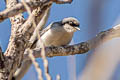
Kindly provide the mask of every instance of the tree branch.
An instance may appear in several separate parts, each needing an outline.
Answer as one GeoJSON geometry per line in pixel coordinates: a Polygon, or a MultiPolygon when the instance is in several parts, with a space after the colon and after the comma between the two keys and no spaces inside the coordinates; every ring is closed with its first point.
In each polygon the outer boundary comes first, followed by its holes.
{"type": "MultiPolygon", "coordinates": [[[[26,11],[26,10],[24,6],[23,3],[19,3],[11,8],[7,8],[7,9],[1,12],[0,12],[0,22],[2,22],[4,20],[10,17],[12,17],[20,13],[22,13],[26,11]]],[[[61,3],[61,4],[70,3],[72,2],[72,0],[67,0],[67,1],[66,0],[59,1],[59,0],[29,0],[29,2],[26,2],[27,5],[33,10],[33,9],[36,9],[37,7],[41,7],[41,8],[47,5],[52,3],[52,1],[57,3],[61,3]],[[42,7],[41,6],[42,6],[42,7]]]]}
{"type": "MultiPolygon", "coordinates": [[[[9,49],[14,46],[11,44],[12,40],[12,39],[15,35],[17,31],[18,27],[19,29],[20,27],[23,23],[24,22],[24,18],[23,18],[22,14],[19,14],[15,16],[10,18],[11,24],[12,25],[11,28],[11,32],[10,41],[9,39],[10,43],[9,42],[8,47],[5,53],[10,52],[12,53],[12,50],[9,49]]],[[[5,56],[4,65],[5,63],[4,69],[0,70],[3,72],[0,72],[0,80],[6,80],[7,78],[7,80],[11,79],[12,75],[14,71],[13,69],[10,74],[9,70],[10,71],[9,67],[10,68],[12,67],[9,65],[13,65],[11,64],[10,64],[8,60],[12,59],[10,58],[12,57],[6,57],[6,54],[5,56]]],[[[16,5],[18,1],[16,0],[6,0],[6,6],[7,8],[11,8],[11,7],[16,5]]],[[[21,58],[20,56],[19,58],[21,58]]],[[[14,64],[13,66],[15,66],[14,64]]]]}
{"type": "MultiPolygon", "coordinates": [[[[52,57],[59,56],[66,56],[70,55],[81,54],[85,53],[89,51],[89,44],[87,42],[83,42],[78,44],[65,46],[57,47],[52,47],[54,46],[50,47],[46,47],[45,49],[47,58],[48,57],[52,57]]],[[[34,49],[32,52],[32,53],[35,57],[36,58],[42,57],[41,56],[41,48],[36,48],[38,49],[34,49]]],[[[29,52],[26,51],[24,56],[24,60],[29,60],[28,56],[29,52]]]]}

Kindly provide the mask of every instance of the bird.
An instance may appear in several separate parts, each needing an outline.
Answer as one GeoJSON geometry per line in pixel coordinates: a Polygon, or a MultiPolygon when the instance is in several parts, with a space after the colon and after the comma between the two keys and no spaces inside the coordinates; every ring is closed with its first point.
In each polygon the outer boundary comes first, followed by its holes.
{"type": "Polygon", "coordinates": [[[40,32],[41,40],[40,42],[40,40],[36,40],[33,44],[35,46],[36,44],[36,48],[39,48],[41,44],[39,43],[42,41],[45,47],[54,46],[60,46],[67,45],[71,42],[74,32],[78,31],[79,30],[80,30],[79,26],[80,24],[78,20],[76,18],[72,17],[68,17],[66,18],[65,18],[60,21],[54,22],[49,25],[47,26],[49,27],[47,27],[40,32]]]}

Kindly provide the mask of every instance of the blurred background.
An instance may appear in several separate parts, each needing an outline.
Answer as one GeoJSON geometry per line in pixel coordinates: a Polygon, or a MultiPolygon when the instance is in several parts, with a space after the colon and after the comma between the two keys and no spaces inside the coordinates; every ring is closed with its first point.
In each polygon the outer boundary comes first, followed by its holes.
{"type": "MultiPolygon", "coordinates": [[[[71,43],[72,44],[74,44],[86,41],[92,38],[101,31],[106,30],[118,24],[120,24],[120,0],[73,0],[72,4],[63,4],[61,5],[57,4],[53,4],[51,9],[50,16],[46,25],[46,26],[52,22],[61,20],[62,19],[66,17],[70,17],[71,16],[77,18],[80,22],[80,26],[81,30],[76,32],[71,43]]],[[[61,80],[80,80],[79,76],[80,77],[82,75],[85,68],[88,63],[89,59],[94,51],[95,50],[92,50],[87,53],[78,55],[71,56],[67,56],[48,58],[49,64],[50,75],[52,76],[53,80],[55,80],[57,75],[59,74],[61,76],[61,80]]],[[[5,51],[7,47],[9,40],[11,28],[10,30],[10,23],[9,19],[8,19],[1,23],[0,24],[0,46],[2,46],[3,51],[5,51]]],[[[28,72],[22,80],[37,80],[37,74],[34,68],[34,66],[31,66],[30,70],[28,72]]],[[[117,64],[110,80],[120,80],[120,64],[117,64]]],[[[4,10],[5,9],[5,5],[4,0],[1,0],[0,3],[0,11],[4,10]]],[[[43,71],[44,71],[42,60],[43,59],[37,59],[38,62],[43,71]]],[[[23,15],[27,16],[26,13],[23,15]]],[[[46,78],[44,79],[46,80],[46,78]]],[[[89,78],[88,80],[90,80],[89,78]]]]}

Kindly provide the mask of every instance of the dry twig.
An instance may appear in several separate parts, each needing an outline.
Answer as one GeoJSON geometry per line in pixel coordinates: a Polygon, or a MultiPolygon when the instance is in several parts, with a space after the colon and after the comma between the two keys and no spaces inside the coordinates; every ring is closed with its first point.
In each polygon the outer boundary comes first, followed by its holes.
{"type": "Polygon", "coordinates": [[[40,69],[39,65],[35,60],[34,56],[32,54],[32,50],[28,49],[29,52],[29,56],[32,62],[33,63],[38,74],[38,78],[39,80],[43,80],[42,74],[42,70],[40,69]]]}

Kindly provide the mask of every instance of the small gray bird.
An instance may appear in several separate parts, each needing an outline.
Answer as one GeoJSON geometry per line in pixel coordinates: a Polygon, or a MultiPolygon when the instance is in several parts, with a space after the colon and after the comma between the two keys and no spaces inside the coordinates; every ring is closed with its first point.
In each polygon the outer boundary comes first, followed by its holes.
{"type": "MultiPolygon", "coordinates": [[[[60,46],[69,44],[71,42],[74,32],[77,32],[75,31],[80,30],[79,26],[79,22],[76,18],[70,17],[66,18],[65,17],[62,21],[54,22],[47,27],[40,33],[41,39],[45,46],[60,46]]],[[[39,41],[35,41],[36,47],[40,47],[40,41],[38,40],[39,41]]]]}

